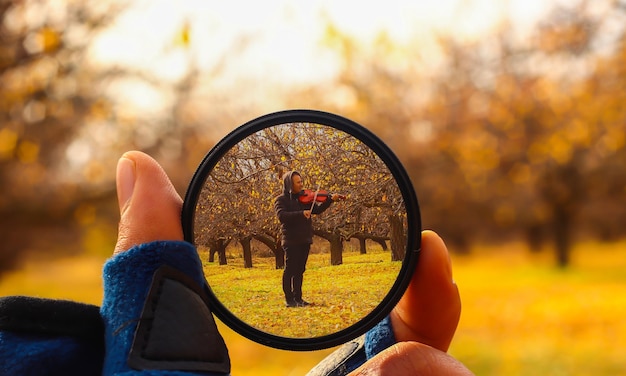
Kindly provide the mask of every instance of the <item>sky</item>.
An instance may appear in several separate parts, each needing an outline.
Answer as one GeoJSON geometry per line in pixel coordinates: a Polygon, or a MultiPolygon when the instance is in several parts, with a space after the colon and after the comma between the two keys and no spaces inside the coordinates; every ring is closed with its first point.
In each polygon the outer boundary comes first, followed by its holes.
{"type": "MultiPolygon", "coordinates": [[[[353,37],[365,46],[384,31],[397,45],[409,45],[412,52],[418,45],[420,57],[435,58],[435,33],[446,33],[464,41],[480,38],[497,27],[503,18],[507,18],[521,35],[531,30],[534,23],[548,11],[548,5],[562,0],[389,0],[381,1],[329,0],[313,0],[302,2],[283,0],[252,1],[248,0],[133,0],[108,29],[100,33],[90,45],[88,63],[105,70],[115,66],[140,70],[154,77],[159,84],[174,85],[188,72],[191,61],[200,71],[198,76],[205,80],[199,87],[208,92],[233,93],[228,88],[248,82],[264,83],[239,92],[237,103],[254,107],[263,100],[265,109],[280,106],[280,86],[323,81],[331,78],[339,71],[340,58],[335,51],[323,47],[322,41],[329,21],[341,32],[353,37]],[[181,32],[188,29],[188,43],[181,43],[181,32]]],[[[108,83],[104,93],[119,102],[130,119],[147,114],[157,118],[166,118],[175,97],[172,92],[140,79],[116,79],[108,83]]],[[[91,143],[103,140],[94,138],[99,129],[108,129],[107,124],[91,124],[85,131],[85,137],[76,139],[66,153],[72,166],[80,166],[93,158],[91,143]]],[[[144,148],[156,141],[151,127],[157,126],[155,122],[133,122],[144,148]]],[[[202,109],[207,107],[202,99],[202,109]]]]}
{"type": "Polygon", "coordinates": [[[246,1],[166,0],[137,0],[108,31],[97,38],[91,49],[93,61],[103,64],[115,64],[141,67],[165,80],[177,80],[185,73],[190,54],[199,67],[213,67],[225,53],[233,52],[241,41],[247,42],[245,52],[238,55],[238,59],[229,62],[230,70],[240,77],[262,75],[267,79],[273,78],[300,82],[318,78],[325,75],[332,75],[336,62],[320,50],[320,42],[328,20],[332,22],[342,31],[363,41],[371,40],[383,30],[398,43],[406,43],[416,39],[428,40],[438,31],[448,32],[460,39],[478,38],[496,27],[503,17],[509,18],[518,30],[527,31],[534,22],[546,12],[551,1],[543,0],[445,0],[429,1],[389,0],[378,2],[320,0],[295,3],[287,0],[246,1]],[[186,50],[177,44],[178,35],[185,24],[189,25],[190,44],[186,50]]]}

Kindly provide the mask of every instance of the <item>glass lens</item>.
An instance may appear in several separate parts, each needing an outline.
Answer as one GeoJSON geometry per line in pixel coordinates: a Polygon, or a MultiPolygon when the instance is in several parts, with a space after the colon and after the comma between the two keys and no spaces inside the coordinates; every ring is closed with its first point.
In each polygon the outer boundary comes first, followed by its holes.
{"type": "Polygon", "coordinates": [[[248,135],[223,152],[206,177],[197,197],[193,222],[193,241],[198,250],[210,289],[217,299],[233,316],[259,331],[276,336],[291,338],[312,338],[331,335],[354,325],[373,311],[390,292],[399,276],[407,249],[407,212],[402,193],[391,171],[379,155],[359,139],[337,128],[323,124],[304,122],[289,122],[266,127],[248,135]]]}

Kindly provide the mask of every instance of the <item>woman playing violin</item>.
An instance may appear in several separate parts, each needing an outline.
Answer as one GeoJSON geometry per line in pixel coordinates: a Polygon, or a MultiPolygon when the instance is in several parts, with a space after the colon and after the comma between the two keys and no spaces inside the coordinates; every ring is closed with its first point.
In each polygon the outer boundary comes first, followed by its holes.
{"type": "Polygon", "coordinates": [[[325,211],[334,201],[339,200],[342,196],[338,194],[326,194],[322,204],[312,202],[305,204],[299,199],[303,190],[303,184],[301,174],[296,171],[289,171],[283,175],[283,193],[274,200],[274,208],[281,224],[281,242],[286,256],[283,277],[283,288],[287,307],[301,307],[311,304],[302,299],[302,291],[303,277],[313,237],[312,214],[319,214],[325,211]]]}

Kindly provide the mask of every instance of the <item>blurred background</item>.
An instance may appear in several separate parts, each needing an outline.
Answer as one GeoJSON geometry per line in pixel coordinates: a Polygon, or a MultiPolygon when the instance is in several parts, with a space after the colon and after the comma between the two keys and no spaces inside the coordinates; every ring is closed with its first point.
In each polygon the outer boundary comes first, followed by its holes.
{"type": "MultiPolygon", "coordinates": [[[[137,149],[151,154],[164,166],[181,195],[204,154],[230,130],[264,113],[293,108],[314,108],[341,114],[371,129],[394,150],[410,174],[420,202],[424,226],[440,232],[449,246],[465,310],[451,352],[478,375],[522,374],[581,375],[626,373],[626,240],[626,0],[466,0],[358,2],[313,1],[296,4],[288,1],[62,0],[1,0],[0,9],[0,295],[23,294],[101,303],[100,269],[115,244],[118,216],[114,177],[117,160],[126,150],[137,149]]],[[[300,375],[330,351],[294,353],[261,347],[223,328],[233,361],[233,375],[300,375]]]]}

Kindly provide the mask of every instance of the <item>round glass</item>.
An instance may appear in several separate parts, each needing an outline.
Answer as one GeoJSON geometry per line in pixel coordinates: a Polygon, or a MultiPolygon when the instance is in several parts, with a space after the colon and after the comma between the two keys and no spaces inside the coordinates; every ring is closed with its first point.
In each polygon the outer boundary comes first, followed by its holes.
{"type": "Polygon", "coordinates": [[[182,219],[185,239],[197,247],[208,285],[211,308],[216,316],[235,331],[261,344],[288,350],[315,350],[338,345],[362,335],[389,314],[406,289],[419,256],[421,226],[418,202],[412,184],[399,160],[383,142],[361,125],[338,115],[314,110],[289,110],[263,116],[240,126],[219,142],[204,158],[192,179],[184,200],[182,219]]]}

